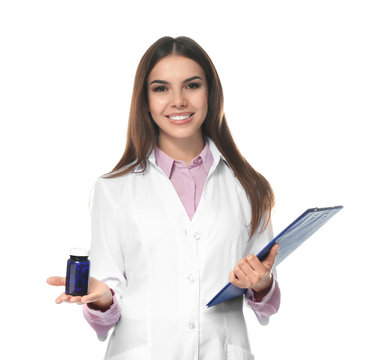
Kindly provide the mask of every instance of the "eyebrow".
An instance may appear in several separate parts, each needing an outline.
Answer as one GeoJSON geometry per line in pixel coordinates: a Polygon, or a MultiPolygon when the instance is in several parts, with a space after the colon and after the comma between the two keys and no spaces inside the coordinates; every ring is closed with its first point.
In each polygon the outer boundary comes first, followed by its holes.
{"type": "MultiPolygon", "coordinates": [[[[196,79],[204,80],[199,76],[194,76],[189,78],[188,78],[183,81],[184,84],[196,79]]],[[[168,84],[170,83],[164,80],[155,80],[150,83],[151,86],[154,83],[164,84],[168,84]]]]}

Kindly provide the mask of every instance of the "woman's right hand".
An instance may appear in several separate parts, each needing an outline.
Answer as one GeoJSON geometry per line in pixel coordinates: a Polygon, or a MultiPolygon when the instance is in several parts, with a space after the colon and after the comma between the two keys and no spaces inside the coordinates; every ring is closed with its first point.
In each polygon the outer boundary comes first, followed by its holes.
{"type": "MultiPolygon", "coordinates": [[[[81,296],[75,296],[69,295],[64,292],[56,298],[55,302],[59,304],[63,302],[74,303],[82,305],[83,304],[89,304],[89,307],[98,310],[104,311],[108,309],[113,303],[113,296],[111,291],[107,284],[94,278],[95,277],[90,277],[89,284],[89,290],[87,295],[81,296]]],[[[65,286],[66,278],[64,277],[52,276],[47,279],[47,283],[53,286],[65,286]]]]}

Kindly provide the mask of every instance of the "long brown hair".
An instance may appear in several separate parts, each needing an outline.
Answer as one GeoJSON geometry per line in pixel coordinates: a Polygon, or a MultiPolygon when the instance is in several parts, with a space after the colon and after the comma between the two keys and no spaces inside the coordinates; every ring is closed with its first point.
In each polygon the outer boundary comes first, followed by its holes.
{"type": "Polygon", "coordinates": [[[253,169],[239,151],[231,135],[225,116],[223,106],[223,92],[220,80],[216,70],[211,60],[205,51],[193,40],[187,37],[162,37],[153,44],[146,52],[141,59],[136,72],[134,83],[128,126],[126,147],[123,156],[111,172],[104,176],[109,178],[121,176],[132,171],[140,164],[141,172],[145,172],[147,165],[146,159],[154,148],[159,130],[148,111],[147,86],[149,74],[158,61],[171,54],[175,54],[187,57],[198,63],[204,70],[208,86],[208,110],[206,118],[202,125],[202,134],[211,138],[219,150],[228,162],[244,189],[250,201],[252,210],[251,229],[251,236],[258,228],[264,216],[266,218],[265,224],[269,221],[271,210],[274,204],[274,197],[271,187],[265,178],[253,169]]]}

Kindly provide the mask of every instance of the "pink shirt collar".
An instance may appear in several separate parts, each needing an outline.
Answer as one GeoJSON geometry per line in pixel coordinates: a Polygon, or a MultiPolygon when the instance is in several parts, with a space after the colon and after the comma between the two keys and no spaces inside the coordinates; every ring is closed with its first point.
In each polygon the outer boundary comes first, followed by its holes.
{"type": "MultiPolygon", "coordinates": [[[[170,178],[171,173],[173,166],[180,167],[186,167],[186,165],[183,161],[174,159],[168,155],[164,152],[156,145],[154,151],[155,149],[155,157],[157,165],[162,169],[168,178],[170,178]]],[[[207,174],[210,168],[213,163],[213,157],[210,150],[209,146],[208,141],[205,141],[205,145],[203,149],[200,154],[193,159],[192,160],[188,168],[193,168],[199,166],[201,161],[202,162],[207,174]]]]}

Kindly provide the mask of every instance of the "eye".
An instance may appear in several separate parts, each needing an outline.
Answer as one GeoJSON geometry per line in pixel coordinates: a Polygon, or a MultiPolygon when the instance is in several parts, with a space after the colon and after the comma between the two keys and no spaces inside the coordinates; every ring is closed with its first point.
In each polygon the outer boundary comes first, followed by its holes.
{"type": "Polygon", "coordinates": [[[200,84],[196,83],[190,83],[185,87],[188,89],[196,89],[200,87],[200,84]]]}
{"type": "Polygon", "coordinates": [[[156,92],[163,92],[167,90],[168,89],[164,86],[160,86],[153,88],[153,91],[156,92]]]}

